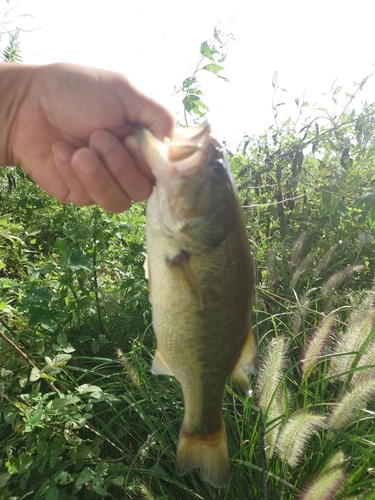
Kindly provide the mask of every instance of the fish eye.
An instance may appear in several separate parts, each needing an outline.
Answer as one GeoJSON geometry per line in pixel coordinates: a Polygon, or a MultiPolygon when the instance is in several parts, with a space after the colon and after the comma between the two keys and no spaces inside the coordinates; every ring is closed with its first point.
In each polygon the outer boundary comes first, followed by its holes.
{"type": "Polygon", "coordinates": [[[212,170],[215,174],[221,174],[224,170],[223,160],[217,159],[214,160],[210,162],[210,166],[212,170]]]}

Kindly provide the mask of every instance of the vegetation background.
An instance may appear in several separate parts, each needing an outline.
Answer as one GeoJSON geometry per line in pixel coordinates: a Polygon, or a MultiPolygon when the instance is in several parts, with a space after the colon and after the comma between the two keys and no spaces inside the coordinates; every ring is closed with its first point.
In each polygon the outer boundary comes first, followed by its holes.
{"type": "MultiPolygon", "coordinates": [[[[151,376],[150,367],[155,344],[143,268],[145,252],[145,204],[137,203],[122,215],[110,215],[96,207],[82,208],[60,205],[34,185],[20,169],[10,166],[0,172],[0,500],[21,499],[71,500],[105,498],[154,499],[375,499],[375,376],[375,311],[374,268],[375,194],[374,151],[375,103],[358,102],[359,93],[370,77],[366,77],[350,92],[334,85],[330,92],[333,109],[311,108],[308,102],[296,100],[296,116],[279,123],[278,114],[283,93],[275,76],[273,83],[274,122],[264,134],[243,138],[236,151],[228,151],[245,214],[256,264],[256,291],[254,317],[260,353],[259,374],[254,383],[254,396],[250,400],[229,383],[225,396],[224,409],[231,459],[232,478],[229,487],[217,490],[202,481],[197,470],[179,478],[174,471],[175,448],[183,412],[181,388],[173,378],[151,376]]],[[[201,71],[222,77],[227,35],[215,29],[212,39],[202,43],[196,68],[175,91],[183,104],[182,125],[205,115],[207,108],[199,81],[201,71]]],[[[10,34],[2,48],[2,58],[15,63],[21,60],[17,32],[10,34]]]]}

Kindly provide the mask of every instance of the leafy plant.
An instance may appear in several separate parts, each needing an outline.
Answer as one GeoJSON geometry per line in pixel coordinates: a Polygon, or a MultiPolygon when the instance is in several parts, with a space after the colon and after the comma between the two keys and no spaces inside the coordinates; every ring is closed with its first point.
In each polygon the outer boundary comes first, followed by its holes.
{"type": "Polygon", "coordinates": [[[220,29],[216,25],[211,39],[207,41],[202,42],[200,48],[200,57],[191,75],[185,79],[180,87],[174,87],[174,96],[181,94],[184,116],[184,125],[189,126],[188,114],[194,117],[194,120],[203,118],[209,110],[207,106],[202,99],[203,94],[201,85],[199,81],[199,72],[203,71],[208,72],[228,82],[230,81],[220,73],[225,69],[221,64],[226,60],[226,47],[229,41],[234,39],[233,35],[224,29],[220,29]]]}

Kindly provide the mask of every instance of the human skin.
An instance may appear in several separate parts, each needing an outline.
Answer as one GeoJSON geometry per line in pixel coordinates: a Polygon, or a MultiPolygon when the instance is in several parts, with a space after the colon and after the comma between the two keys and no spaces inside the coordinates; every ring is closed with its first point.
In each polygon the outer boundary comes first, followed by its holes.
{"type": "Polygon", "coordinates": [[[138,201],[146,199],[151,193],[154,179],[133,134],[133,125],[139,123],[160,139],[171,135],[174,124],[171,116],[165,108],[140,92],[123,75],[113,72],[76,65],[60,63],[42,66],[33,66],[2,63],[0,67],[0,165],[19,165],[43,189],[63,203],[73,203],[79,206],[97,204],[110,212],[122,212],[130,206],[131,200],[138,201]]]}

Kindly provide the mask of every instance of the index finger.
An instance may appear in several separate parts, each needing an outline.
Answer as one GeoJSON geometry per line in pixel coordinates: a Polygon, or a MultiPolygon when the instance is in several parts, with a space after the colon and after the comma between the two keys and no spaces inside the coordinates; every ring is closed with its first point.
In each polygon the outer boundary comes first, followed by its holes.
{"type": "Polygon", "coordinates": [[[148,129],[156,137],[160,140],[164,140],[165,137],[172,137],[173,130],[175,125],[173,116],[166,108],[134,87],[129,81],[129,88],[122,86],[119,89],[119,94],[122,101],[127,112],[127,120],[132,124],[138,123],[148,129]]]}

